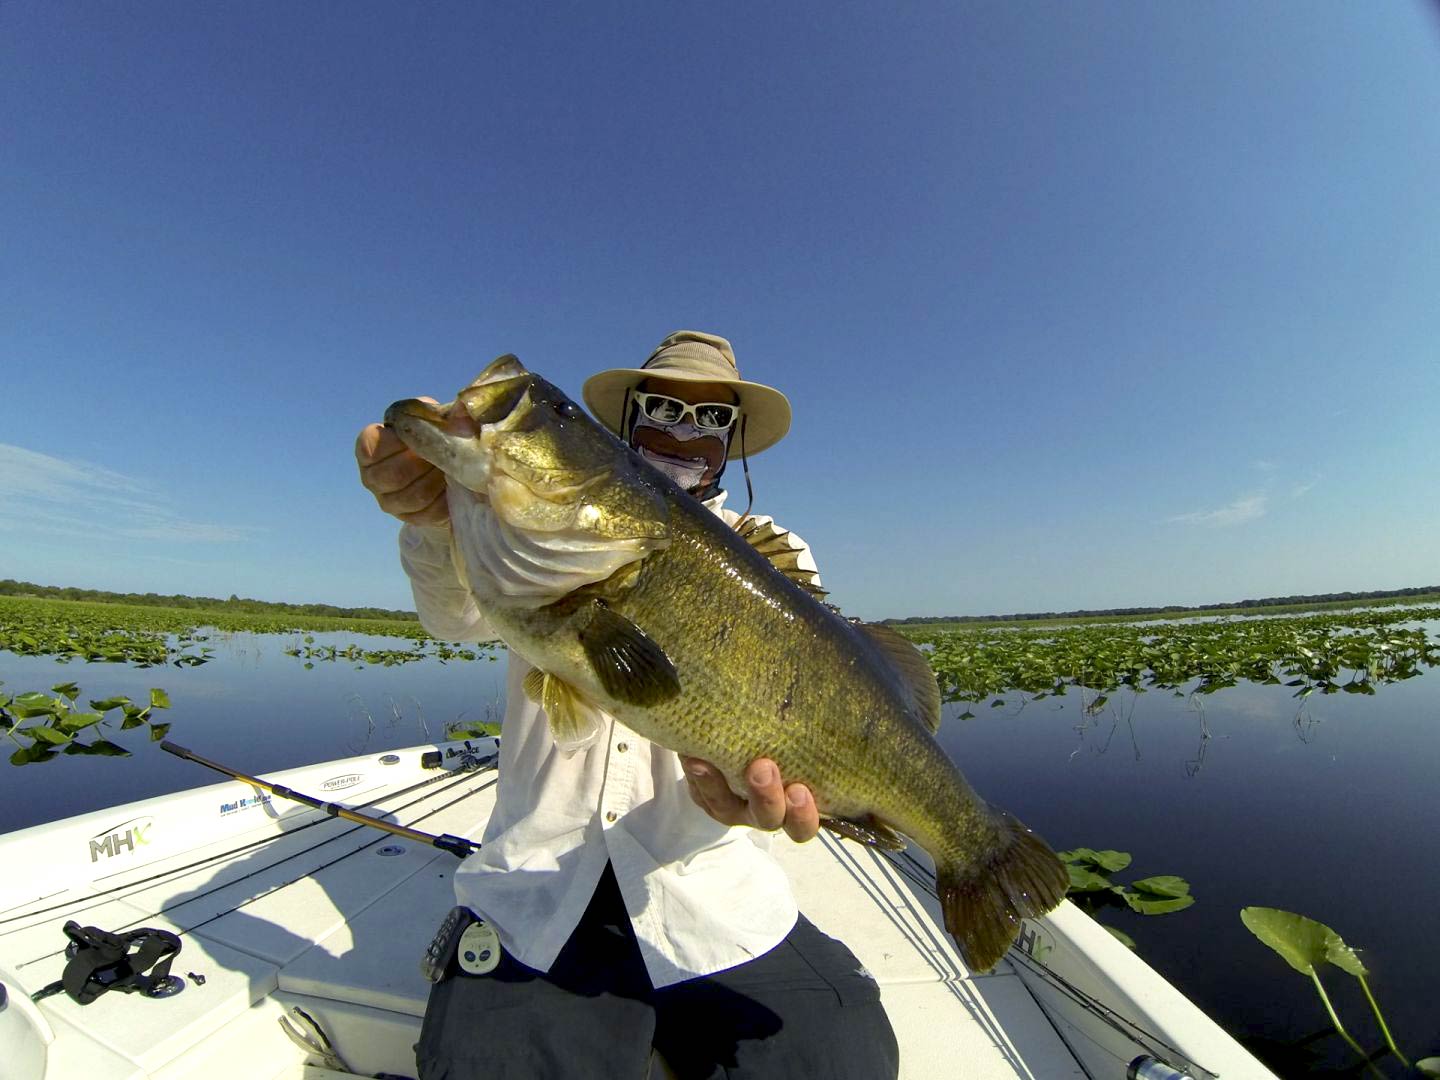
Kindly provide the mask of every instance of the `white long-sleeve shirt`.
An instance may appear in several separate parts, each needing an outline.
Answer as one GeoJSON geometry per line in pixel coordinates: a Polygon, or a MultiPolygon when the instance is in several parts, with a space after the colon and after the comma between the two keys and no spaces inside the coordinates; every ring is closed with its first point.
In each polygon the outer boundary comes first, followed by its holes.
{"type": "MultiPolygon", "coordinates": [[[[503,947],[528,967],[548,971],[590,902],[607,861],[613,866],[652,984],[657,988],[726,969],[769,951],[791,931],[798,911],[787,877],[767,851],[769,835],[716,822],[691,802],[678,755],[655,745],[603,712],[601,739],[588,749],[567,756],[555,745],[545,713],[521,689],[529,664],[510,652],[496,805],[484,832],[481,850],[464,861],[455,876],[457,899],[483,915],[498,929],[503,947]]],[[[400,536],[401,553],[422,625],[441,640],[478,641],[495,636],[452,565],[448,529],[405,525],[400,536]]],[[[738,515],[723,508],[724,493],[705,504],[732,524],[738,515]]],[[[807,570],[815,568],[807,546],[791,535],[807,570]]]]}

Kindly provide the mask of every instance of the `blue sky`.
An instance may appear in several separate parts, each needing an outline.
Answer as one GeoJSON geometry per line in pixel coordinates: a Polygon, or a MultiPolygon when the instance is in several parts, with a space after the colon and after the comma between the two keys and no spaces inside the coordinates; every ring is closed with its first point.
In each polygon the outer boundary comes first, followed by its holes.
{"type": "Polygon", "coordinates": [[[810,540],[835,601],[862,617],[1056,610],[1411,586],[1440,582],[1440,451],[1440,21],[1433,6],[1399,3],[584,4],[103,4],[6,2],[0,12],[0,577],[114,589],[410,607],[390,525],[355,479],[353,435],[396,397],[451,394],[505,351],[575,394],[592,371],[638,363],[669,330],[695,327],[731,337],[745,375],[786,391],[797,413],[789,439],[753,461],[758,505],[810,540]]]}

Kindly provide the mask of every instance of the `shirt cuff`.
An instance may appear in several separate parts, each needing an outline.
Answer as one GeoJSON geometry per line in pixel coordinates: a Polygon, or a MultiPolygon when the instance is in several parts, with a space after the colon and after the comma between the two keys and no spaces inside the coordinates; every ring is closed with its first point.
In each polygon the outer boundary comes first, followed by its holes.
{"type": "Polygon", "coordinates": [[[426,631],[440,641],[473,642],[493,639],[495,634],[456,572],[450,552],[450,531],[448,526],[421,526],[407,523],[402,526],[399,536],[401,564],[409,578],[419,620],[426,631]]]}

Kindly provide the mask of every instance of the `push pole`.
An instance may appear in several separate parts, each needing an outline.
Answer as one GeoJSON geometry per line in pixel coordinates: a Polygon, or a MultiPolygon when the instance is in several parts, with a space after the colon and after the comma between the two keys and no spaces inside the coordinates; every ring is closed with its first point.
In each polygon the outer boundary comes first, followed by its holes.
{"type": "Polygon", "coordinates": [[[234,770],[208,759],[166,739],[160,745],[162,750],[278,796],[319,809],[331,816],[374,828],[418,842],[422,842],[463,858],[480,848],[479,844],[451,834],[432,834],[357,812],[334,802],[326,802],[282,785],[274,784],[234,770]]]}

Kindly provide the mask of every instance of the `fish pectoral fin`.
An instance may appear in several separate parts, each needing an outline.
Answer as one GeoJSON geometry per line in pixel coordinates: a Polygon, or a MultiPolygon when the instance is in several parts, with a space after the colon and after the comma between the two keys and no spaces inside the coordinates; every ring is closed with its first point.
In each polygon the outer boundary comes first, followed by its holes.
{"type": "Polygon", "coordinates": [[[680,691],[680,680],[674,665],[661,647],[633,622],[598,601],[577,635],[587,658],[605,690],[617,699],[638,706],[652,706],[676,697],[680,691]]]}
{"type": "Polygon", "coordinates": [[[523,690],[545,713],[556,745],[564,752],[571,753],[594,744],[603,732],[604,722],[599,709],[580,692],[560,678],[537,669],[532,669],[523,679],[523,690]]]}
{"type": "Polygon", "coordinates": [[[910,691],[910,695],[917,717],[932,734],[938,733],[941,721],[941,694],[935,674],[924,654],[910,641],[898,632],[883,624],[861,623],[856,626],[898,671],[910,691]]]}
{"type": "Polygon", "coordinates": [[[867,845],[895,851],[904,850],[907,846],[906,840],[888,825],[873,815],[856,818],[824,817],[821,821],[822,826],[839,835],[867,845]]]}

